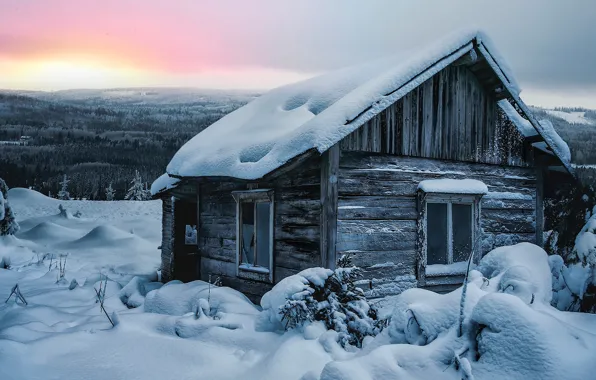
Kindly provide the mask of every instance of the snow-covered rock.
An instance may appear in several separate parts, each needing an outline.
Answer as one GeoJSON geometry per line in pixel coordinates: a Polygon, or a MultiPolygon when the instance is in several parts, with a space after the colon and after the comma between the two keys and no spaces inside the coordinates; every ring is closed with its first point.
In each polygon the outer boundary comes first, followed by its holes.
{"type": "Polygon", "coordinates": [[[199,305],[202,299],[207,300],[212,313],[216,313],[220,312],[227,313],[255,315],[259,312],[255,305],[250,302],[243,294],[233,289],[225,287],[218,287],[203,281],[196,281],[185,283],[175,280],[169,282],[160,288],[149,292],[146,297],[144,306],[146,312],[173,315],[183,315],[187,313],[194,312],[199,305]]]}

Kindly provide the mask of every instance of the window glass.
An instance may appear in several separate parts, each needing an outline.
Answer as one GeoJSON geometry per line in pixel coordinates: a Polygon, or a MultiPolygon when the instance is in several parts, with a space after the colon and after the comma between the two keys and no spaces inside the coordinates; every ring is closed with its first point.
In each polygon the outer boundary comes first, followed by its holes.
{"type": "Polygon", "coordinates": [[[467,261],[472,250],[472,206],[468,204],[452,204],[453,248],[453,262],[467,261]]]}
{"type": "Polygon", "coordinates": [[[427,203],[427,264],[448,264],[448,251],[447,242],[448,238],[447,221],[447,204],[443,203],[427,203]]]}
{"type": "Polygon", "coordinates": [[[240,262],[245,263],[254,264],[254,247],[255,243],[254,234],[255,230],[254,221],[255,221],[254,214],[254,202],[243,202],[240,204],[241,208],[242,221],[241,230],[242,235],[241,250],[241,255],[240,262]]]}
{"type": "Polygon", "coordinates": [[[271,214],[270,210],[271,203],[267,202],[260,202],[256,204],[257,222],[257,265],[263,267],[269,268],[270,264],[270,224],[271,214]]]}

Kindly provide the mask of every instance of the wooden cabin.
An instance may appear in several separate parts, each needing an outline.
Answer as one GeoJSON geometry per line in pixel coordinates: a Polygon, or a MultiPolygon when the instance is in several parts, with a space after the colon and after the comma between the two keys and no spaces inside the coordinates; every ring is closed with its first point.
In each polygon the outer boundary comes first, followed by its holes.
{"type": "Polygon", "coordinates": [[[283,278],[310,267],[334,267],[340,255],[351,254],[353,263],[366,271],[359,284],[371,298],[397,294],[410,287],[422,287],[445,293],[461,284],[465,270],[463,264],[472,254],[476,262],[487,252],[497,247],[525,241],[543,245],[543,180],[549,171],[570,172],[567,156],[552,131],[537,121],[520,98],[512,75],[482,34],[451,37],[420,53],[329,74],[272,91],[218,121],[187,143],[174,157],[165,174],[151,187],[155,197],[163,199],[162,279],[220,281],[256,300],[283,278]],[[293,111],[298,117],[284,118],[293,111]]]}

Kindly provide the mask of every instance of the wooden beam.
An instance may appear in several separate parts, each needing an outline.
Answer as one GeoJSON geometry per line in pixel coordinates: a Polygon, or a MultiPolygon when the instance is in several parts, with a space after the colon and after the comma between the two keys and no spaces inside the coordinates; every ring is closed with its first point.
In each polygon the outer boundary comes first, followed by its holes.
{"type": "Polygon", "coordinates": [[[339,142],[324,153],[322,157],[321,170],[321,205],[320,228],[320,243],[321,265],[326,268],[335,269],[336,261],[337,220],[338,196],[338,183],[340,151],[339,142]]]}
{"type": "Polygon", "coordinates": [[[197,258],[198,278],[200,281],[201,277],[201,260],[202,256],[201,249],[201,241],[200,237],[201,225],[201,184],[197,182],[196,187],[196,225],[197,247],[197,258]]]}
{"type": "Polygon", "coordinates": [[[536,135],[525,137],[524,138],[524,142],[531,144],[541,142],[545,141],[544,140],[544,139],[541,135],[537,134],[536,135]]]}
{"type": "Polygon", "coordinates": [[[543,247],[544,245],[543,230],[544,232],[544,170],[542,165],[538,165],[536,173],[537,177],[536,188],[536,222],[535,220],[536,228],[536,245],[543,247]]]}
{"type": "Polygon", "coordinates": [[[472,50],[458,59],[453,63],[453,66],[469,66],[473,65],[477,62],[478,58],[478,56],[477,52],[473,49],[472,50]]]}

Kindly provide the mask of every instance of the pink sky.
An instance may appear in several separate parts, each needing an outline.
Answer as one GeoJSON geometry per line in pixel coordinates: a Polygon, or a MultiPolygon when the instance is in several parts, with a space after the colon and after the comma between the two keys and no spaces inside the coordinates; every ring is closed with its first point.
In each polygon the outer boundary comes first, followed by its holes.
{"type": "Polygon", "coordinates": [[[472,0],[451,0],[447,2],[435,0],[307,0],[293,1],[271,0],[0,0],[0,88],[41,90],[141,86],[177,86],[263,89],[294,81],[333,69],[390,54],[417,44],[423,44],[462,27],[479,26],[487,31],[512,67],[531,103],[551,105],[569,102],[596,108],[596,57],[594,20],[596,16],[596,3],[592,0],[575,0],[573,8],[562,2],[503,0],[489,3],[472,0]]]}

